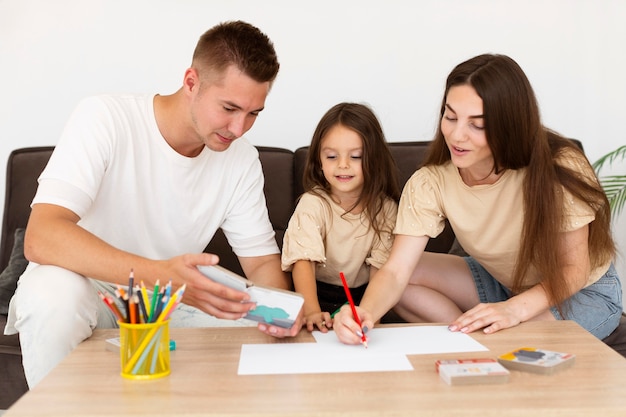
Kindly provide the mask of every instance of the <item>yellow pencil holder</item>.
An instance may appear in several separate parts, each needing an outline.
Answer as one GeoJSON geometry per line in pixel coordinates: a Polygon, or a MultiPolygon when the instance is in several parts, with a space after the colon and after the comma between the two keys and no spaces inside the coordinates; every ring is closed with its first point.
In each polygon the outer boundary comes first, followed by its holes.
{"type": "Polygon", "coordinates": [[[169,320],[158,323],[133,324],[118,322],[120,327],[120,343],[121,375],[125,378],[135,380],[150,380],[170,375],[169,324],[169,320]]]}

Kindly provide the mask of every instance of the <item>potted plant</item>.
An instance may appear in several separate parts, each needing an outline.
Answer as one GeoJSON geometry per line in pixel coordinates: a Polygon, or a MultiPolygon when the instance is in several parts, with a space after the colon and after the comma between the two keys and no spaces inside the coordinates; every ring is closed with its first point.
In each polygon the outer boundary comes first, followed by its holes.
{"type": "MultiPolygon", "coordinates": [[[[599,176],[600,182],[605,191],[610,204],[612,214],[614,218],[618,217],[626,203],[626,175],[622,174],[623,175],[613,175],[599,176]]],[[[608,153],[593,163],[593,167],[598,174],[605,165],[611,166],[616,160],[622,161],[626,161],[626,144],[608,153]]]]}

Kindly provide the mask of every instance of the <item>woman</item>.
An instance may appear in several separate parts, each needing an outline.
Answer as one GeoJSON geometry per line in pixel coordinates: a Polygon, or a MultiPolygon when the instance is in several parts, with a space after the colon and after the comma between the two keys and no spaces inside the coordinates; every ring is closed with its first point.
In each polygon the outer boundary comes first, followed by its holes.
{"type": "MultiPolygon", "coordinates": [[[[481,55],[459,64],[448,77],[440,114],[440,124],[425,163],[406,184],[399,207],[394,242],[389,259],[372,278],[358,310],[365,332],[391,307],[406,320],[450,323],[450,330],[468,333],[481,328],[488,334],[530,320],[572,319],[599,338],[607,337],[618,325],[622,309],[621,285],[612,263],[615,253],[610,227],[610,211],[606,197],[586,157],[573,143],[542,126],[534,93],[526,76],[515,61],[503,55],[481,55]],[[470,256],[464,257],[423,252],[429,237],[435,237],[443,230],[445,218],[449,221],[460,244],[470,256]]],[[[343,343],[360,343],[360,330],[349,309],[343,309],[335,318],[335,331],[343,343]]]]}

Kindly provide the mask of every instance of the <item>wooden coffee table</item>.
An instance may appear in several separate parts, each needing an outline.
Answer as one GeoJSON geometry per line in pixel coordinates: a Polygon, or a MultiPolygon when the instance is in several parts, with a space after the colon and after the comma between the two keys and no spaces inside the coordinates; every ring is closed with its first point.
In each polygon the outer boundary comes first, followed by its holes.
{"type": "Polygon", "coordinates": [[[294,416],[530,416],[626,416],[626,360],[573,322],[558,322],[526,323],[489,336],[478,332],[471,335],[490,350],[483,352],[409,356],[414,371],[391,372],[238,376],[237,372],[241,345],[249,343],[288,343],[313,342],[312,336],[305,331],[293,339],[274,339],[252,328],[171,329],[171,336],[178,344],[171,357],[171,375],[155,381],[130,381],[120,377],[119,355],[105,350],[105,339],[117,335],[117,330],[97,330],[42,381],[9,409],[3,417],[34,416],[294,416]],[[492,357],[524,346],[530,346],[577,354],[574,366],[552,375],[541,375],[512,371],[508,384],[449,386],[440,380],[433,365],[436,359],[492,357]]]}

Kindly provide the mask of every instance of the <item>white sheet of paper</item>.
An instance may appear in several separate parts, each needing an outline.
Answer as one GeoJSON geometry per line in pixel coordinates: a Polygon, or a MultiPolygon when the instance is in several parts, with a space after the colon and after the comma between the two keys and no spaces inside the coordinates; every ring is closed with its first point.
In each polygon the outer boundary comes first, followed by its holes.
{"type": "MultiPolygon", "coordinates": [[[[368,341],[368,350],[390,353],[401,353],[406,355],[419,354],[454,353],[459,352],[482,351],[489,350],[465,333],[448,331],[447,326],[404,326],[402,327],[376,328],[367,333],[368,341]]],[[[334,332],[323,333],[319,332],[312,332],[318,344],[340,347],[352,347],[339,342],[334,332]]]]}
{"type": "Polygon", "coordinates": [[[245,375],[316,373],[364,372],[387,371],[400,371],[413,369],[406,355],[413,354],[423,354],[483,351],[488,350],[468,335],[456,332],[449,332],[446,326],[410,326],[374,329],[368,333],[368,348],[358,345],[343,345],[332,332],[325,333],[313,332],[317,343],[253,344],[244,344],[241,351],[238,374],[245,375]]]}
{"type": "Polygon", "coordinates": [[[239,375],[295,374],[318,373],[355,372],[393,371],[413,370],[412,366],[405,355],[393,353],[384,355],[369,351],[362,346],[351,346],[355,349],[339,349],[329,345],[314,343],[291,343],[289,344],[250,344],[242,346],[238,372],[239,375]]]}

